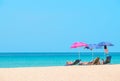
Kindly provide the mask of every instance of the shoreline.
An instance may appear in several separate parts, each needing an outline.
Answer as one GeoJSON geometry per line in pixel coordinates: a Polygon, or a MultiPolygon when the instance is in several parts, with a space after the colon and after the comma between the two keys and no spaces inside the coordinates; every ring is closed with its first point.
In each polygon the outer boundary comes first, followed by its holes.
{"type": "Polygon", "coordinates": [[[76,67],[74,66],[78,67],[76,66],[80,67],[79,66],[81,67],[86,66],[90,67],[88,66],[100,66],[113,65],[120,65],[120,64],[101,64],[99,65],[70,65],[66,66],[68,65],[60,66],[31,66],[19,67],[0,67],[0,69],[9,69],[22,68],[45,68],[58,67],[76,67]]]}
{"type": "Polygon", "coordinates": [[[82,66],[59,66],[43,67],[28,67],[12,68],[0,68],[0,80],[3,81],[120,81],[120,76],[119,78],[120,72],[120,64],[115,64],[113,65],[98,65],[82,66]]]}

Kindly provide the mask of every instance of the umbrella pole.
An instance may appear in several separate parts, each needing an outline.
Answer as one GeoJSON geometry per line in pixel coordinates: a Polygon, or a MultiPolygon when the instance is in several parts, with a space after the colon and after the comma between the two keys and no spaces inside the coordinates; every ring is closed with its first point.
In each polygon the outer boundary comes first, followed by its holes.
{"type": "Polygon", "coordinates": [[[104,58],[106,58],[106,54],[104,52],[104,58]]]}
{"type": "Polygon", "coordinates": [[[80,53],[79,51],[79,55],[78,59],[80,59],[80,53]]]}
{"type": "Polygon", "coordinates": [[[93,49],[92,51],[92,61],[93,59],[93,49]]]}
{"type": "Polygon", "coordinates": [[[78,59],[80,59],[80,50],[78,53],[78,59]]]}

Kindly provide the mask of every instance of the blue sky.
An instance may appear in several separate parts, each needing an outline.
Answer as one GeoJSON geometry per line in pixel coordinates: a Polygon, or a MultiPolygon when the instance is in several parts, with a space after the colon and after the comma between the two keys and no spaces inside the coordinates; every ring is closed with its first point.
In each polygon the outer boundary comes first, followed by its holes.
{"type": "MultiPolygon", "coordinates": [[[[98,43],[102,41],[107,41],[111,42],[116,46],[112,47],[109,47],[110,51],[120,51],[120,1],[118,0],[58,0],[7,0],[0,0],[0,52],[67,52],[78,51],[78,49],[70,49],[70,45],[74,42],[76,41],[80,41],[88,43],[98,43]]],[[[81,48],[80,50],[82,51],[86,51],[81,48]]],[[[102,51],[102,49],[100,50],[94,50],[97,51],[102,51]]]]}

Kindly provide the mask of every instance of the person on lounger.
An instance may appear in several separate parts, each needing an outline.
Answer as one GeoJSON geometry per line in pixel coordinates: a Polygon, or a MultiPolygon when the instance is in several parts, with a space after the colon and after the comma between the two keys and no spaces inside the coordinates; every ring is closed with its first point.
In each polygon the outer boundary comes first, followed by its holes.
{"type": "Polygon", "coordinates": [[[100,63],[100,58],[98,57],[91,62],[85,62],[78,64],[81,65],[99,65],[100,63]]]}

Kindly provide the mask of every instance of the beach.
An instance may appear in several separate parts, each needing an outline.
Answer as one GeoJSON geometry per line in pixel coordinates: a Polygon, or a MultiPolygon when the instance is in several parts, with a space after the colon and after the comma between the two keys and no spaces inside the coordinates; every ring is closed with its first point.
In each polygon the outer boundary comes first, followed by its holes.
{"type": "Polygon", "coordinates": [[[97,65],[81,66],[60,66],[44,67],[32,67],[16,68],[0,68],[0,81],[120,81],[120,64],[115,64],[117,65],[97,65]]]}

